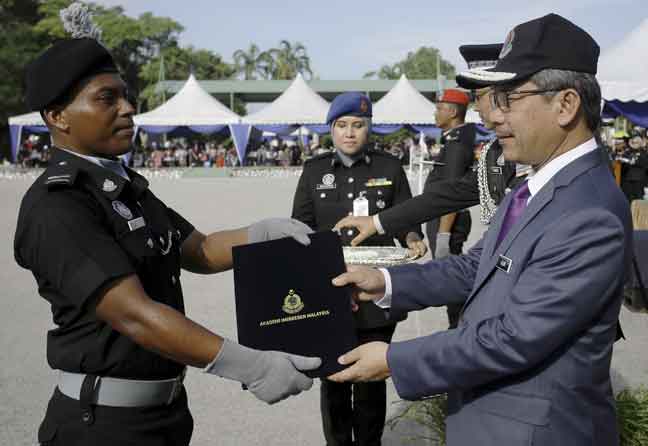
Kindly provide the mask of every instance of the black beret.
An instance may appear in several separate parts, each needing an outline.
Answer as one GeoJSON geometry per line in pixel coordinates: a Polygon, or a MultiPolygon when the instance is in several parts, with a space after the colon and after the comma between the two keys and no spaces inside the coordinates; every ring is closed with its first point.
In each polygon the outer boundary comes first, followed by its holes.
{"type": "Polygon", "coordinates": [[[26,95],[26,101],[30,111],[40,111],[60,98],[72,88],[79,81],[91,75],[110,72],[119,72],[110,52],[96,40],[91,38],[63,39],[55,43],[27,66],[25,75],[26,95]]]}

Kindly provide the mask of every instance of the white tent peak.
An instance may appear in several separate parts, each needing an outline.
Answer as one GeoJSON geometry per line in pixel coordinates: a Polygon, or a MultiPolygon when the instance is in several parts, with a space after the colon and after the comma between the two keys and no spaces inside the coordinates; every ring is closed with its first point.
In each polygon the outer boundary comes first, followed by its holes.
{"type": "Polygon", "coordinates": [[[435,124],[435,114],[436,108],[435,104],[420,93],[412,84],[404,73],[390,91],[377,102],[373,105],[373,124],[435,124]]]}
{"type": "Polygon", "coordinates": [[[296,77],[287,89],[276,99],[271,103],[262,109],[256,112],[242,118],[243,122],[251,124],[265,125],[274,124],[325,124],[329,107],[329,103],[315,92],[306,82],[299,72],[296,77]]]}
{"type": "Polygon", "coordinates": [[[46,125],[42,118],[40,112],[36,111],[34,112],[28,113],[10,117],[8,118],[9,125],[26,126],[44,126],[46,125]]]}
{"type": "Polygon", "coordinates": [[[599,63],[597,78],[604,81],[640,82],[646,84],[648,77],[648,39],[648,17],[639,24],[639,26],[626,35],[619,43],[602,54],[599,63]]]}
{"type": "Polygon", "coordinates": [[[648,53],[648,17],[641,22],[639,26],[627,34],[619,43],[603,53],[599,61],[597,77],[601,86],[603,98],[607,100],[619,100],[624,102],[631,101],[644,102],[648,101],[648,58],[644,56],[648,53]]]}
{"type": "Polygon", "coordinates": [[[240,122],[240,117],[217,100],[201,87],[192,73],[181,89],[167,101],[153,110],[134,116],[136,126],[149,125],[172,125],[176,126],[195,125],[209,125],[230,124],[240,122]]]}

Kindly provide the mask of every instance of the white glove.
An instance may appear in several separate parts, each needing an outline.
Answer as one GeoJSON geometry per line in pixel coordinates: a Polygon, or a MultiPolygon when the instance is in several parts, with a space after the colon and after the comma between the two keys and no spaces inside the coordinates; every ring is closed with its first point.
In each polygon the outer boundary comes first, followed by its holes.
{"type": "Polygon", "coordinates": [[[248,227],[248,239],[249,243],[253,243],[277,239],[287,237],[291,237],[300,243],[306,246],[310,244],[310,238],[306,235],[314,232],[305,224],[295,219],[283,218],[272,218],[262,220],[253,224],[248,227]]]}
{"type": "Polygon", "coordinates": [[[450,256],[450,249],[449,245],[450,239],[450,233],[444,233],[437,233],[436,239],[436,243],[434,257],[436,259],[441,259],[450,256]]]}
{"type": "Polygon", "coordinates": [[[276,351],[262,351],[249,348],[225,338],[220,352],[212,362],[204,370],[205,372],[240,382],[246,386],[257,398],[269,404],[273,404],[312,387],[313,380],[299,372],[317,369],[321,364],[321,359],[305,357],[276,351]]]}

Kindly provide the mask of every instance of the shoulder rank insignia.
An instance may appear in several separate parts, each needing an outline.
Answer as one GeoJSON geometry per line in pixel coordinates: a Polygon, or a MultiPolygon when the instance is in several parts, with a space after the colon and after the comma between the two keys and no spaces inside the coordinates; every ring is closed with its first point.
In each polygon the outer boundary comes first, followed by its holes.
{"type": "Polygon", "coordinates": [[[288,294],[285,298],[282,308],[285,313],[290,314],[295,314],[300,312],[304,308],[304,304],[301,299],[299,295],[295,293],[295,291],[291,289],[288,294]]]}
{"type": "Polygon", "coordinates": [[[44,184],[51,188],[55,186],[67,185],[68,186],[74,184],[77,174],[77,170],[71,168],[67,167],[61,168],[51,169],[50,175],[46,177],[44,184]]]}

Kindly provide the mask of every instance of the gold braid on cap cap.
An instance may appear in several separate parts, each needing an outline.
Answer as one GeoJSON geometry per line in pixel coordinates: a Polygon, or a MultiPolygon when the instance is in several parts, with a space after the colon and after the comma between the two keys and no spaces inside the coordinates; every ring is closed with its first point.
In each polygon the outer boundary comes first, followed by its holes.
{"type": "Polygon", "coordinates": [[[102,31],[92,20],[92,15],[87,6],[81,2],[75,2],[66,8],[59,11],[59,15],[64,28],[74,39],[89,38],[100,41],[101,37],[102,31]]]}

